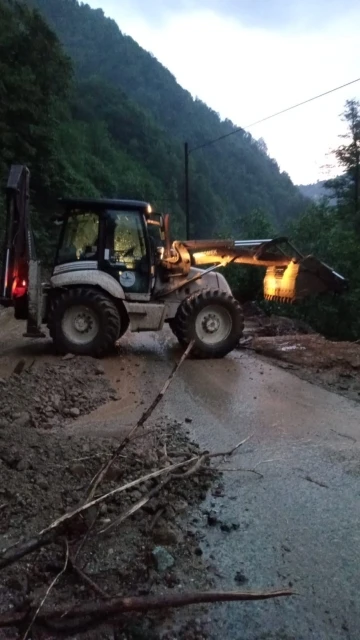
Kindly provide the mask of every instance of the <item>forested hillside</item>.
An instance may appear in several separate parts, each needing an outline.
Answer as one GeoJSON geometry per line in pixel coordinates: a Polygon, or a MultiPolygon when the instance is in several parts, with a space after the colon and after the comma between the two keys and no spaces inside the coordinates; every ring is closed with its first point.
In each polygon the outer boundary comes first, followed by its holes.
{"type": "MultiPolygon", "coordinates": [[[[0,0],[0,175],[4,183],[10,163],[17,162],[29,164],[32,174],[33,219],[41,256],[51,255],[54,241],[53,213],[57,197],[63,195],[121,196],[151,200],[159,209],[171,210],[174,236],[184,236],[184,203],[183,142],[187,139],[191,147],[234,130],[233,123],[220,121],[216,114],[181,88],[169,72],[130,38],[122,34],[114,22],[75,0],[30,0],[26,4],[12,0],[0,0]],[[41,11],[32,9],[35,2],[41,11]]],[[[244,132],[230,137],[191,156],[191,205],[193,237],[229,236],[250,237],[275,233],[286,225],[305,253],[312,251],[350,279],[350,293],[336,300],[312,301],[292,312],[305,317],[328,336],[358,339],[360,330],[360,264],[359,260],[360,200],[360,108],[357,102],[349,101],[344,115],[349,125],[349,139],[334,152],[344,172],[341,177],[327,184],[333,199],[311,207],[286,174],[281,174],[275,162],[268,157],[265,146],[244,132]]],[[[240,269],[229,274],[235,289],[245,291],[247,297],[257,297],[261,282],[260,270],[240,269]]],[[[0,222],[4,209],[0,201],[0,222]]]]}
{"type": "MultiPolygon", "coordinates": [[[[94,10],[73,0],[28,0],[37,6],[60,39],[74,64],[77,88],[81,85],[82,106],[71,110],[74,117],[103,129],[105,137],[134,160],[137,166],[151,175],[150,183],[138,183],[135,188],[121,183],[115,186],[127,195],[136,195],[157,201],[159,207],[170,209],[180,223],[184,206],[183,157],[183,143],[187,139],[191,147],[235,130],[231,121],[221,122],[217,114],[178,85],[172,74],[130,37],[123,35],[115,22],[106,18],[101,10],[94,10]]],[[[298,215],[304,208],[305,200],[291,182],[287,174],[280,172],[276,162],[268,157],[263,147],[244,131],[212,147],[199,151],[191,157],[191,199],[193,219],[193,235],[210,238],[213,234],[231,232],[241,235],[241,217],[260,208],[268,214],[277,227],[283,226],[286,219],[298,215]]],[[[107,169],[103,175],[104,183],[95,185],[106,193],[115,185],[113,179],[107,179],[107,169]]],[[[178,223],[177,232],[183,235],[184,227],[178,223]]],[[[118,171],[109,170],[111,176],[118,171]]]]}
{"type": "Polygon", "coordinates": [[[326,181],[320,181],[310,184],[304,184],[298,185],[300,192],[306,197],[314,201],[320,201],[325,197],[329,197],[330,194],[328,189],[325,187],[326,181]]]}

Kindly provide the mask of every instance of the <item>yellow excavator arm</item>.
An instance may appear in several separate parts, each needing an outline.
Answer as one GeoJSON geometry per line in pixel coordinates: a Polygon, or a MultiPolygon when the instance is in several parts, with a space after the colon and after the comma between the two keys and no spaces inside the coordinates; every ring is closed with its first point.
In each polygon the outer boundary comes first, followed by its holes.
{"type": "Polygon", "coordinates": [[[225,266],[230,263],[244,264],[267,268],[264,279],[264,297],[269,300],[291,303],[301,300],[309,296],[327,292],[342,293],[347,287],[346,280],[332,269],[313,256],[303,256],[291,243],[285,236],[281,238],[237,241],[231,240],[201,240],[174,242],[162,261],[163,266],[173,274],[185,275],[193,267],[203,267],[207,265],[214,265],[225,266]]]}

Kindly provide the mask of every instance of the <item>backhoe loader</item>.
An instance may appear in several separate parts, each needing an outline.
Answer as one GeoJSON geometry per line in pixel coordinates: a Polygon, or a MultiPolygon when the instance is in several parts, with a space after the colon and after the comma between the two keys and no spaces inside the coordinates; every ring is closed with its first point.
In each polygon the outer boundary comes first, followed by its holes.
{"type": "Polygon", "coordinates": [[[101,356],[107,353],[126,331],[159,331],[167,322],[183,347],[194,341],[193,354],[199,357],[217,358],[225,356],[236,347],[242,335],[244,322],[241,306],[234,298],[226,278],[216,270],[231,263],[265,267],[264,294],[266,299],[292,304],[310,295],[328,292],[341,293],[347,285],[344,278],[314,257],[305,257],[285,238],[250,240],[214,240],[170,241],[169,216],[154,213],[149,203],[135,200],[65,198],[60,201],[63,211],[60,234],[50,281],[42,284],[29,213],[29,170],[23,165],[12,165],[6,188],[6,215],[5,236],[0,276],[0,304],[14,307],[15,317],[27,321],[25,337],[46,337],[41,325],[47,325],[57,352],[101,356]]]}

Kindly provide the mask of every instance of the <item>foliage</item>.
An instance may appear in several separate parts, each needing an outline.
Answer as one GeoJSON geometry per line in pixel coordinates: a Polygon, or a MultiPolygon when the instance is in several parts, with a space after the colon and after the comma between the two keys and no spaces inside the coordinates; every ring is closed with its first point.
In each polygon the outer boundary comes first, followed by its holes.
{"type": "Polygon", "coordinates": [[[338,200],[343,213],[352,228],[360,232],[360,103],[355,100],[347,100],[345,106],[345,110],[343,114],[343,119],[347,125],[347,130],[346,134],[340,136],[345,142],[332,152],[338,164],[344,169],[344,174],[336,178],[327,182],[325,186],[333,190],[338,200]]]}
{"type": "MultiPolygon", "coordinates": [[[[222,270],[228,281],[235,296],[240,302],[257,299],[260,301],[263,295],[263,279],[265,275],[265,268],[255,268],[250,265],[241,265],[232,264],[222,270]]],[[[266,213],[260,210],[255,210],[250,214],[242,218],[235,221],[235,237],[239,239],[267,239],[275,236],[274,228],[266,213]]]]}
{"type": "Polygon", "coordinates": [[[348,143],[342,144],[334,152],[335,157],[345,170],[344,174],[338,178],[327,183],[327,187],[333,190],[336,200],[336,207],[325,203],[312,207],[292,225],[292,236],[301,249],[307,253],[312,253],[334,267],[342,275],[348,279],[349,289],[346,294],[338,297],[329,296],[316,300],[309,300],[298,309],[293,309],[292,314],[300,315],[317,329],[332,338],[355,340],[359,338],[360,330],[360,287],[359,216],[359,163],[360,141],[360,104],[352,100],[346,102],[343,116],[348,126],[348,133],[340,138],[348,143]]]}
{"type": "MultiPolygon", "coordinates": [[[[32,174],[35,232],[41,253],[51,255],[55,238],[52,216],[58,206],[56,198],[61,195],[126,197],[150,200],[158,209],[171,211],[174,238],[184,235],[184,208],[183,143],[186,138],[192,148],[214,138],[234,132],[235,126],[228,120],[221,121],[217,114],[180,87],[173,76],[150,54],[142,49],[99,10],[95,11],[75,0],[27,0],[26,4],[11,0],[0,0],[0,174],[5,177],[10,163],[17,162],[29,164],[32,174]]],[[[306,253],[313,252],[349,279],[349,293],[336,299],[331,297],[309,301],[288,312],[304,318],[330,337],[358,339],[360,331],[359,173],[360,105],[353,100],[346,103],[344,116],[348,126],[348,136],[334,153],[344,170],[343,175],[326,185],[334,194],[334,199],[309,206],[289,178],[268,155],[264,140],[256,141],[244,131],[190,154],[192,237],[234,237],[239,238],[270,237],[287,226],[296,244],[306,253]]],[[[260,296],[263,275],[262,270],[231,265],[225,271],[233,289],[241,300],[260,296]]]]}
{"type": "MultiPolygon", "coordinates": [[[[83,109],[88,99],[87,90],[93,91],[98,81],[97,99],[92,93],[90,100],[93,104],[97,103],[100,115],[117,147],[123,150],[156,179],[153,185],[142,183],[147,197],[155,195],[162,208],[170,206],[179,232],[184,233],[183,201],[184,197],[183,143],[187,139],[191,148],[202,144],[206,141],[235,131],[235,126],[228,120],[222,122],[217,114],[178,85],[172,74],[130,37],[123,34],[115,22],[105,17],[101,10],[95,10],[74,0],[27,0],[38,7],[54,29],[74,63],[77,78],[84,88],[84,82],[91,81],[82,95],[83,109]],[[107,85],[108,89],[102,94],[102,88],[107,85]],[[159,195],[159,180],[162,188],[159,195]]],[[[232,230],[234,217],[249,215],[255,209],[265,209],[276,226],[282,227],[286,219],[298,215],[305,207],[306,202],[285,173],[281,173],[275,161],[268,157],[266,146],[262,141],[256,142],[245,130],[216,144],[190,154],[192,233],[193,237],[208,237],[232,230]]],[[[93,112],[90,117],[97,119],[97,114],[93,112]]]]}

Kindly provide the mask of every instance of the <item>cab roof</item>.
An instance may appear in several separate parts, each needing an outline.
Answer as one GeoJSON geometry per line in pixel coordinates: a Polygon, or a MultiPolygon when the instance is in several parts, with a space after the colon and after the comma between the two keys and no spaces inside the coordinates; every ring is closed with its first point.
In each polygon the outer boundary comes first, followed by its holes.
{"type": "Polygon", "coordinates": [[[151,213],[151,207],[150,203],[143,201],[124,199],[105,199],[83,198],[62,198],[58,201],[67,208],[86,209],[86,208],[99,209],[133,210],[144,210],[145,213],[151,213]]]}

